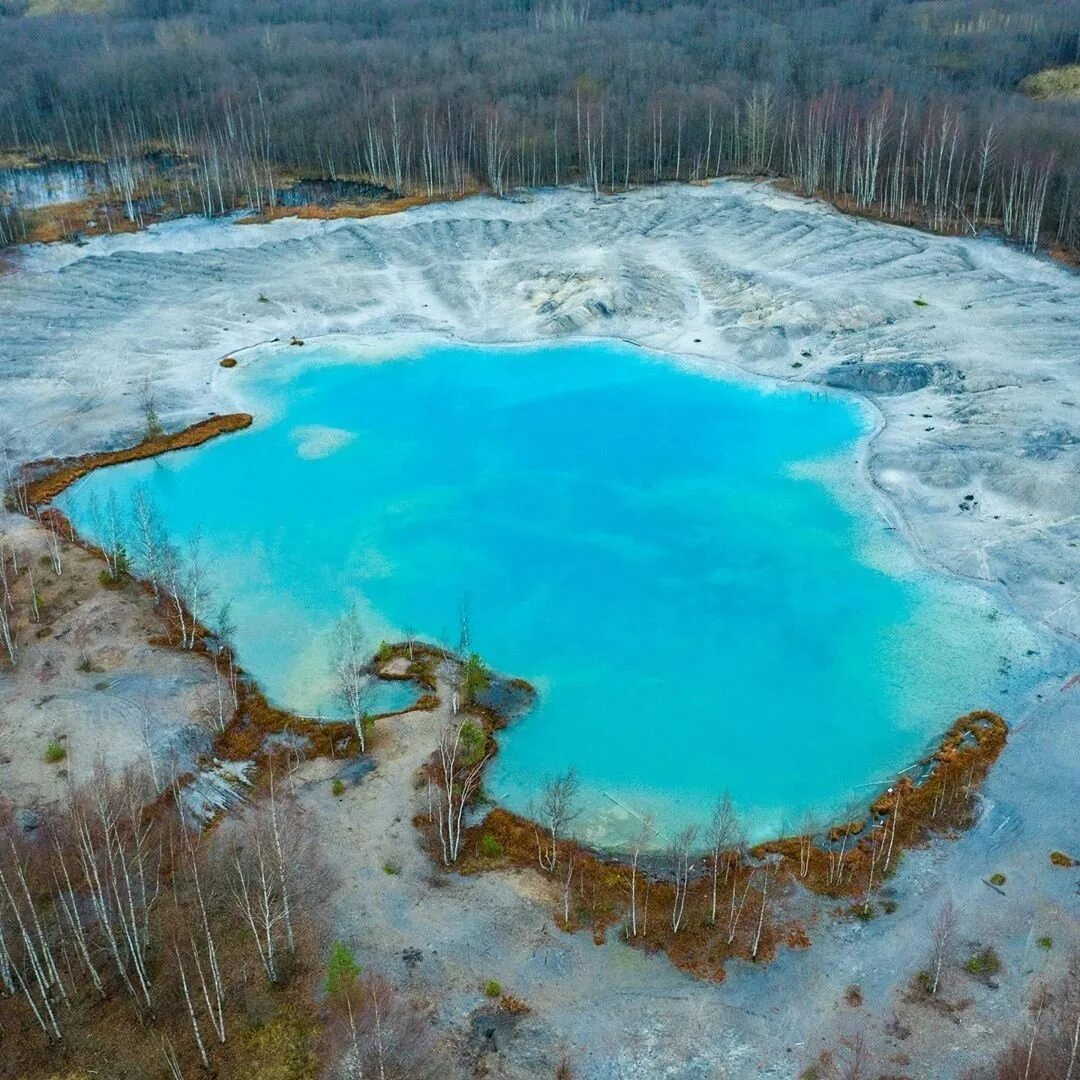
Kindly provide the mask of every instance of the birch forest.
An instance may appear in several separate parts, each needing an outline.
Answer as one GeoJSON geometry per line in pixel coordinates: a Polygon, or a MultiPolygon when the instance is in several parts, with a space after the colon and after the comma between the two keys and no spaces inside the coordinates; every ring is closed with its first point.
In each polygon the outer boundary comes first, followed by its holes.
{"type": "MultiPolygon", "coordinates": [[[[464,6],[432,0],[378,0],[349,6],[324,0],[104,0],[94,3],[0,0],[5,77],[0,88],[0,145],[15,157],[102,161],[121,213],[133,220],[149,214],[266,209],[282,202],[282,189],[300,178],[362,181],[384,195],[446,197],[483,189],[500,196],[522,187],[580,183],[600,194],[658,181],[697,181],[724,175],[773,175],[852,211],[952,234],[1000,234],[1029,249],[1052,248],[1067,256],[1080,252],[1080,102],[1032,99],[1022,91],[1025,76],[1080,60],[1080,4],[1075,0],[633,0],[481,0],[464,6]]],[[[0,238],[10,242],[26,232],[16,206],[5,207],[0,238]]]]}

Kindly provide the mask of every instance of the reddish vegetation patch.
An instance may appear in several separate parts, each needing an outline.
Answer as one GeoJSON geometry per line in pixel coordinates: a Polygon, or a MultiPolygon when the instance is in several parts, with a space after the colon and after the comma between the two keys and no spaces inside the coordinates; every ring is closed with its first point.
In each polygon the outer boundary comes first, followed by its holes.
{"type": "Polygon", "coordinates": [[[222,434],[241,430],[250,426],[254,418],[244,412],[210,417],[178,432],[147,439],[137,445],[119,450],[83,455],[76,458],[44,461],[36,463],[27,470],[32,473],[42,470],[42,474],[26,484],[27,501],[31,507],[38,507],[54,498],[75,482],[97,468],[154,457],[167,452],[198,446],[222,434]]]}
{"type": "Polygon", "coordinates": [[[414,194],[366,204],[338,203],[331,206],[312,205],[297,207],[278,206],[265,208],[261,213],[240,218],[234,223],[240,225],[257,224],[283,218],[293,217],[316,220],[332,220],[345,218],[362,219],[395,213],[415,207],[437,203],[454,202],[478,193],[481,189],[477,187],[464,192],[451,194],[414,194]]]}
{"type": "MultiPolygon", "coordinates": [[[[31,242],[48,243],[73,239],[79,236],[94,236],[115,233],[132,233],[140,230],[140,224],[129,219],[120,209],[97,198],[88,199],[38,208],[29,212],[29,225],[26,241],[31,242]]],[[[147,225],[157,220],[156,216],[146,215],[143,223],[147,225]]]]}
{"type": "MultiPolygon", "coordinates": [[[[981,710],[958,719],[946,733],[938,750],[922,763],[925,775],[917,782],[905,776],[872,803],[867,818],[758,845],[746,853],[722,851],[715,867],[716,899],[714,920],[714,869],[711,856],[698,857],[687,887],[684,913],[677,931],[672,924],[677,891],[667,858],[652,856],[635,870],[626,858],[603,855],[568,840],[559,843],[559,864],[547,875],[556,924],[568,930],[589,928],[598,944],[616,925],[629,943],[649,951],[664,951],[678,967],[706,979],[721,980],[729,958],[766,963],[780,947],[805,948],[811,942],[795,911],[800,889],[845,901],[835,911],[843,917],[874,918],[878,886],[895,872],[903,851],[937,834],[953,833],[974,823],[975,792],[1005,745],[1007,726],[1001,716],[981,710]],[[636,896],[637,933],[630,928],[636,896]]],[[[538,834],[534,823],[496,807],[479,824],[468,830],[456,871],[466,874],[509,867],[540,869],[538,834]]],[[[422,814],[415,823],[426,832],[433,858],[438,856],[434,822],[422,814]]],[[[491,746],[500,718],[483,714],[491,746]]]]}

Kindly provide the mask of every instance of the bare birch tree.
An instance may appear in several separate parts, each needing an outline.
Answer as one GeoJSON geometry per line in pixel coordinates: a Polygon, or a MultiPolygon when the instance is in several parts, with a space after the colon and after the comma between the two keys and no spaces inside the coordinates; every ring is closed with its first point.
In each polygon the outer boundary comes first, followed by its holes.
{"type": "Polygon", "coordinates": [[[928,984],[928,991],[932,996],[937,994],[943,972],[953,959],[955,948],[957,928],[957,912],[951,896],[947,896],[933,919],[930,929],[930,968],[928,984]]]}
{"type": "Polygon", "coordinates": [[[694,866],[691,862],[692,850],[697,834],[697,826],[687,826],[676,834],[671,843],[669,856],[675,889],[671,917],[672,931],[677,934],[683,922],[689,885],[689,875],[694,866]]]}
{"type": "Polygon", "coordinates": [[[633,846],[631,860],[630,893],[630,930],[631,936],[636,937],[638,932],[638,869],[640,856],[650,834],[654,831],[651,817],[647,815],[641,821],[641,827],[638,833],[633,846]]]}
{"type": "Polygon", "coordinates": [[[707,830],[706,837],[709,847],[712,884],[710,922],[715,926],[716,920],[721,859],[727,867],[730,860],[730,848],[736,843],[738,836],[738,822],[729,793],[725,792],[717,799],[707,830]]]}
{"type": "Polygon", "coordinates": [[[366,641],[357,612],[353,609],[340,619],[335,628],[332,655],[332,666],[340,702],[348,718],[355,728],[361,752],[366,752],[366,731],[369,724],[366,705],[371,693],[372,676],[370,670],[371,649],[366,641]]]}
{"type": "Polygon", "coordinates": [[[15,666],[17,655],[16,634],[13,620],[15,609],[14,598],[12,594],[14,573],[10,568],[4,541],[4,537],[0,535],[0,638],[11,665],[15,666]]]}
{"type": "Polygon", "coordinates": [[[474,721],[463,720],[455,723],[452,719],[441,730],[434,769],[438,795],[436,810],[437,825],[444,865],[449,866],[456,862],[460,854],[463,835],[463,822],[466,806],[479,785],[484,766],[490,755],[481,741],[469,736],[469,729],[478,727],[474,721]]]}
{"type": "Polygon", "coordinates": [[[535,829],[539,865],[549,872],[554,872],[558,859],[558,844],[579,812],[578,801],[579,784],[575,770],[571,768],[564,773],[549,779],[543,788],[539,804],[533,811],[531,815],[540,827],[535,829]]]}

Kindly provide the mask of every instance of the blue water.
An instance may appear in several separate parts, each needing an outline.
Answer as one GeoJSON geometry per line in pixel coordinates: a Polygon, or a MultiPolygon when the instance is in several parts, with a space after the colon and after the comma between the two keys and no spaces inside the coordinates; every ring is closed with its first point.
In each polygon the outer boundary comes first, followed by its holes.
{"type": "Polygon", "coordinates": [[[774,390],[703,375],[619,343],[592,343],[524,348],[437,347],[378,363],[354,363],[346,345],[266,352],[238,377],[263,404],[254,428],[194,450],[96,473],[61,501],[84,530],[88,496],[147,485],[176,538],[198,527],[215,564],[216,594],[233,596],[240,659],[278,703],[309,713],[334,710],[327,632],[351,604],[360,611],[374,646],[405,631],[455,645],[462,606],[468,611],[473,646],[495,668],[530,679],[540,691],[539,707],[506,732],[487,787],[498,799],[523,810],[545,777],[574,765],[585,788],[579,830],[590,839],[618,843],[637,827],[623,807],[655,813],[663,829],[704,816],[716,793],[728,788],[754,836],[801,819],[804,813],[831,814],[911,762],[959,713],[982,706],[1007,711],[1009,701],[1044,674],[1041,644],[983,593],[920,570],[857,482],[857,458],[871,419],[853,402],[810,390],[774,390]]]}

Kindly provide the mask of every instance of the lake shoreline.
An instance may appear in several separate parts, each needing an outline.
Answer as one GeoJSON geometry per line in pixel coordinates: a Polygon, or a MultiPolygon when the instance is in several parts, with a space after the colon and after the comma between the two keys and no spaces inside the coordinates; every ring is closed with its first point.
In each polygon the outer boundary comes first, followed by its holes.
{"type": "MultiPolygon", "coordinates": [[[[43,512],[58,513],[48,505],[63,491],[96,469],[160,456],[177,450],[194,448],[221,435],[247,430],[255,420],[249,412],[210,417],[178,431],[163,434],[130,446],[65,460],[45,459],[25,465],[26,491],[31,512],[30,523],[40,525],[43,512]]],[[[922,766],[923,773],[912,787],[914,793],[934,779],[933,762],[940,762],[942,753],[955,743],[956,720],[939,739],[930,738],[928,753],[897,772],[896,777],[867,799],[866,808],[884,807],[888,801],[885,797],[915,766],[922,766]]],[[[407,673],[382,673],[385,657],[403,657],[409,645],[402,642],[385,645],[372,660],[375,677],[396,681],[413,681],[432,693],[433,681],[418,662],[414,664],[411,659],[407,673]]],[[[241,678],[252,684],[246,694],[253,695],[256,708],[298,721],[307,737],[310,719],[285,706],[271,705],[253,678],[237,666],[241,678]]],[[[498,748],[497,733],[520,716],[506,715],[491,706],[474,710],[487,717],[494,753],[498,748]]],[[[454,661],[453,654],[443,645],[421,642],[416,646],[422,660],[454,661]]],[[[581,848],[600,860],[626,860],[627,855],[616,846],[585,844],[581,848]]],[[[792,835],[756,842],[748,850],[763,853],[791,846],[799,837],[792,835]]],[[[375,716],[374,720],[384,720],[406,713],[437,707],[438,702],[429,703],[424,698],[419,704],[375,716]]],[[[531,702],[537,691],[525,680],[515,676],[497,676],[501,682],[522,687],[531,702]]],[[[1001,742],[987,762],[988,769],[1005,745],[1006,721],[987,710],[986,715],[1000,725],[1001,742]]],[[[92,553],[98,553],[94,544],[79,535],[65,517],[64,523],[72,541],[92,553]]],[[[331,741],[348,722],[340,721],[326,727],[331,741]]],[[[532,828],[530,820],[508,810],[501,811],[509,818],[532,828]]],[[[839,821],[820,823],[825,833],[842,825],[839,821]]],[[[212,632],[200,626],[199,639],[213,637],[212,632]]],[[[316,718],[317,724],[325,724],[324,718],[316,718]]],[[[910,843],[923,839],[921,834],[910,843]]]]}
{"type": "MultiPolygon", "coordinates": [[[[866,465],[921,542],[947,568],[1008,592],[1021,615],[1069,631],[1067,593],[1054,591],[1070,556],[1067,512],[1075,500],[1067,444],[1030,433],[1068,427],[1076,379],[1063,360],[1074,324],[1073,287],[1037,263],[986,242],[947,241],[851,221],[762,192],[731,193],[645,192],[595,210],[569,195],[510,207],[481,199],[322,230],[283,222],[235,232],[254,235],[237,249],[215,229],[152,233],[84,250],[20,254],[2,284],[17,333],[7,371],[10,451],[15,460],[76,454],[138,432],[141,418],[121,392],[150,371],[162,375],[162,414],[172,426],[246,405],[217,363],[245,341],[346,332],[369,338],[417,330],[467,331],[478,344],[513,330],[525,338],[601,333],[685,353],[743,359],[748,371],[798,382],[828,378],[846,360],[865,355],[887,367],[895,354],[941,357],[963,374],[872,401],[887,416],[866,465]],[[98,281],[103,298],[131,287],[154,318],[105,306],[88,321],[77,305],[81,290],[98,281]],[[179,284],[179,265],[204,274],[198,337],[186,336],[189,318],[168,309],[191,295],[179,284]],[[733,300],[697,267],[708,243],[722,272],[754,288],[733,300]],[[449,217],[456,248],[444,247],[456,282],[446,286],[428,263],[449,217]],[[37,344],[65,301],[77,312],[76,337],[37,344]],[[547,232],[544,215],[575,222],[590,255],[584,262],[567,232],[547,232]],[[89,357],[116,358],[95,398],[85,375],[89,357]],[[71,391],[48,399],[23,374],[60,379],[71,391]],[[801,301],[806,242],[813,245],[812,301],[801,301]],[[976,517],[956,510],[968,490],[985,506],[976,517]],[[1007,330],[1020,302],[1027,310],[1024,336],[1007,330]],[[489,221],[507,238],[492,264],[489,221]],[[734,303],[751,314],[731,330],[724,320],[734,303]],[[837,272],[837,245],[859,275],[837,272]],[[598,296],[613,315],[601,318],[587,306],[598,296]],[[648,293],[633,294],[619,283],[641,281],[648,293]],[[84,259],[111,251],[130,252],[122,259],[84,259]],[[921,294],[931,298],[930,310],[911,305],[921,294]],[[550,296],[554,313],[536,313],[550,296]],[[993,305],[978,298],[993,287],[993,305]]],[[[533,875],[496,871],[431,891],[423,882],[425,861],[407,857],[404,878],[390,878],[380,867],[398,848],[374,836],[355,858],[341,845],[349,879],[334,895],[335,924],[375,969],[399,966],[401,950],[433,937],[440,957],[426,953],[419,985],[450,994],[448,1010],[459,1016],[475,1006],[477,978],[498,974],[535,1007],[545,1046],[595,1046],[597,1033],[640,1021],[640,994],[650,993],[650,1031],[687,1034],[687,1010],[705,1009],[716,1022],[691,1031],[703,1054],[763,1053],[769,1061],[808,1063],[846,1014],[866,1023],[918,1073],[934,1071],[946,1038],[959,1074],[984,1054],[988,1028],[1006,1037],[1022,1021],[1029,983],[1045,962],[1030,946],[1031,933],[1053,933],[1056,954],[1076,941],[1071,874],[1051,866],[1046,856],[1076,835],[1077,689],[1063,686],[1026,709],[984,786],[978,822],[954,841],[913,851],[890,884],[900,908],[886,919],[823,921],[810,952],[781,952],[770,970],[735,964],[720,994],[614,941],[597,950],[586,935],[566,935],[553,947],[499,927],[536,926],[547,914],[531,898],[533,875]],[[996,946],[1010,975],[992,995],[957,984],[974,1002],[962,1027],[909,1003],[905,986],[924,948],[927,921],[947,894],[964,910],[964,934],[996,946]],[[500,962],[463,951],[452,930],[458,925],[496,947],[500,962]],[[846,1013],[842,994],[849,983],[861,984],[866,1012],[846,1013]],[[894,1014],[915,1033],[901,1042],[884,1028],[894,1014]],[[982,883],[999,870],[1009,878],[1002,895],[982,883]],[[767,1017],[775,1008],[791,1018],[781,1033],[767,1017]],[[421,908],[430,902],[440,914],[437,927],[421,908]],[[391,919],[402,903],[421,905],[391,919]]],[[[319,827],[349,829],[367,797],[361,784],[338,805],[314,780],[305,801],[319,827]]],[[[431,739],[430,720],[407,715],[386,724],[431,739]]],[[[413,843],[387,818],[393,845],[413,843]]]]}
{"type": "MultiPolygon", "coordinates": [[[[900,509],[884,488],[875,481],[872,465],[872,447],[888,426],[888,415],[870,395],[851,390],[805,384],[795,380],[766,376],[725,360],[699,367],[694,358],[675,354],[625,337],[611,340],[637,348],[663,363],[687,369],[707,378],[731,379],[751,387],[766,385],[787,392],[820,394],[854,402],[875,421],[872,427],[858,436],[855,477],[872,499],[875,513],[902,533],[902,541],[930,572],[947,578],[960,577],[936,561],[922,548],[900,509]],[[894,525],[894,513],[902,525],[894,525]]],[[[69,459],[45,459],[27,464],[23,470],[30,509],[37,513],[64,490],[96,469],[154,457],[177,450],[194,448],[220,435],[246,430],[267,420],[259,406],[266,405],[242,390],[240,396],[247,411],[211,416],[176,431],[114,450],[103,450],[69,459]]],[[[427,348],[452,344],[478,348],[501,347],[528,349],[537,342],[513,340],[477,344],[452,334],[406,334],[403,351],[399,335],[392,332],[373,341],[357,339],[351,335],[330,335],[301,342],[259,341],[232,350],[230,357],[247,354],[250,358],[245,364],[222,366],[213,375],[214,379],[233,379],[251,366],[289,360],[286,381],[293,381],[302,371],[328,363],[324,356],[309,362],[311,346],[348,344],[359,348],[359,354],[341,348],[330,363],[346,365],[389,362],[427,348]]],[[[943,735],[928,734],[923,752],[896,770],[891,778],[872,791],[882,792],[916,765],[925,764],[939,752],[943,735]]],[[[601,856],[618,854],[618,844],[595,843],[592,848],[601,856]]],[[[301,715],[287,703],[273,704],[266,698],[266,707],[284,714],[301,715]]],[[[1010,727],[1022,722],[1036,704],[1028,701],[1021,716],[1007,722],[1010,727]]],[[[1006,591],[1000,592],[1013,614],[1022,619],[1006,591]]],[[[755,847],[771,842],[762,838],[754,842],[755,847]]],[[[865,802],[870,806],[878,796],[873,794],[865,802]]],[[[989,589],[985,583],[967,579],[989,589]]]]}

